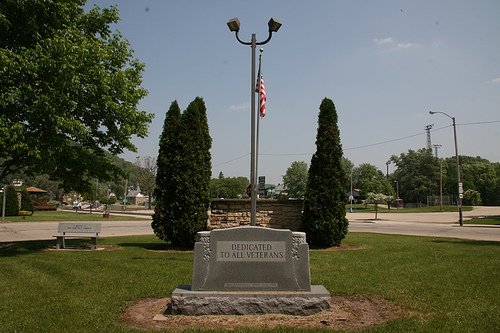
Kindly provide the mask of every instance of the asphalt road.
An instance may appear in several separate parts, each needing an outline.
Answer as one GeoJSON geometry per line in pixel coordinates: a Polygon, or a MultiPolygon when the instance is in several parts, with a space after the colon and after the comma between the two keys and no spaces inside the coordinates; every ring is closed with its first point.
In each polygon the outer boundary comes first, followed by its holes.
{"type": "MultiPolygon", "coordinates": [[[[500,226],[482,225],[469,225],[465,224],[461,227],[458,223],[458,213],[441,212],[439,213],[386,213],[378,214],[378,219],[374,220],[374,213],[348,213],[347,217],[349,220],[349,230],[352,232],[364,232],[390,234],[395,234],[421,236],[455,238],[488,241],[500,241],[500,226]]],[[[500,216],[500,207],[475,207],[471,212],[463,212],[464,221],[475,217],[500,216]]]]}
{"type": "MultiPolygon", "coordinates": [[[[373,213],[354,213],[346,213],[350,223],[349,228],[350,232],[363,232],[376,233],[455,238],[489,241],[500,241],[500,226],[465,225],[461,227],[457,224],[458,218],[458,213],[380,213],[376,221],[373,213]]],[[[0,223],[0,242],[5,242],[39,240],[52,240],[57,233],[58,222],[32,222],[10,223],[0,223]]],[[[143,218],[136,221],[102,221],[100,237],[106,237],[132,235],[152,235],[150,212],[140,212],[143,218]]],[[[500,216],[500,207],[477,207],[470,212],[464,212],[464,219],[483,216],[500,216]]]]}

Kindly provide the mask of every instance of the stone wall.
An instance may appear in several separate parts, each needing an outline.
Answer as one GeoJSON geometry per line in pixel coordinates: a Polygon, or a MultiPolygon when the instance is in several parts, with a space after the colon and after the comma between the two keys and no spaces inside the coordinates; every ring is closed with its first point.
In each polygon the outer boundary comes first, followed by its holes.
{"type": "MultiPolygon", "coordinates": [[[[266,227],[278,229],[289,229],[293,231],[300,230],[303,200],[297,200],[258,199],[257,205],[256,225],[266,227]]],[[[251,209],[251,201],[248,199],[213,199],[211,204],[209,229],[218,229],[241,226],[249,226],[251,223],[250,213],[251,209]]]]}

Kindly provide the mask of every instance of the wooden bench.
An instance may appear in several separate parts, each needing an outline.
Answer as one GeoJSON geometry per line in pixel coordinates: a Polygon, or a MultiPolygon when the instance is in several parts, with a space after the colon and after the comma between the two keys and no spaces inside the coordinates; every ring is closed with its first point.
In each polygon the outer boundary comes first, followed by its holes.
{"type": "Polygon", "coordinates": [[[60,222],[57,230],[59,234],[54,236],[57,238],[57,249],[65,249],[65,238],[84,238],[88,237],[91,238],[91,249],[94,250],[97,248],[97,241],[99,234],[101,231],[101,223],[70,222],[60,222]]]}

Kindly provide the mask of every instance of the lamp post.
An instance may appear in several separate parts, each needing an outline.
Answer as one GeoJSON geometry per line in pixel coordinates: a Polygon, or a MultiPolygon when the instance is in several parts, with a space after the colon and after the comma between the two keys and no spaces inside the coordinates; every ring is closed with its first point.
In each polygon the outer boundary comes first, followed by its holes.
{"type": "Polygon", "coordinates": [[[463,194],[463,186],[461,182],[460,173],[460,167],[458,149],[456,131],[456,126],[455,117],[453,117],[443,112],[439,111],[430,111],[428,112],[432,115],[438,113],[442,114],[453,120],[452,121],[453,128],[454,134],[454,140],[456,160],[457,177],[458,187],[458,192],[459,196],[458,200],[458,204],[459,220],[460,226],[463,226],[462,202],[463,194]]]}
{"type": "Polygon", "coordinates": [[[271,40],[273,32],[277,32],[282,25],[278,20],[271,18],[268,23],[269,31],[268,38],[262,42],[256,42],[256,34],[252,34],[251,42],[244,42],[239,37],[240,23],[238,18],[232,18],[227,24],[231,32],[235,32],[236,39],[243,45],[250,45],[252,54],[251,57],[251,168],[250,173],[251,213],[251,226],[256,226],[256,214],[257,192],[255,191],[257,182],[256,150],[256,118],[255,99],[256,77],[256,69],[255,65],[256,53],[256,45],[263,45],[267,43],[271,40]]]}

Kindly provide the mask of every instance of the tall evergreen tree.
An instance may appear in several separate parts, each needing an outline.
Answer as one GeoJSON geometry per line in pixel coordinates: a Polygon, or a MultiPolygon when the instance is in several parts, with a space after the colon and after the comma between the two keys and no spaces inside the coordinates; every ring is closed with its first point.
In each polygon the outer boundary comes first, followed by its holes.
{"type": "Polygon", "coordinates": [[[34,207],[31,196],[28,191],[24,188],[23,188],[20,193],[21,193],[21,205],[20,210],[29,211],[34,212],[34,207]]]}
{"type": "Polygon", "coordinates": [[[342,149],[340,141],[340,134],[337,123],[338,119],[334,103],[330,99],[324,98],[321,104],[318,119],[318,128],[316,142],[316,151],[311,160],[309,171],[307,188],[304,198],[304,206],[302,224],[302,230],[306,232],[309,244],[321,247],[340,245],[348,230],[348,222],[345,209],[346,195],[344,186],[347,177],[342,166],[342,149]]]}
{"type": "Polygon", "coordinates": [[[183,201],[179,203],[183,209],[178,219],[175,221],[176,225],[172,242],[184,246],[192,246],[196,239],[196,233],[202,230],[206,230],[207,224],[210,199],[211,159],[210,151],[211,145],[205,104],[202,98],[197,97],[190,104],[182,115],[180,130],[180,139],[183,144],[181,178],[182,186],[179,190],[179,198],[183,201]]]}
{"type": "Polygon", "coordinates": [[[15,187],[11,185],[4,187],[4,190],[6,190],[5,197],[6,202],[5,209],[5,215],[8,216],[17,216],[19,213],[19,201],[17,195],[17,191],[15,187]]]}
{"type": "Polygon", "coordinates": [[[169,239],[174,245],[183,246],[190,246],[194,244],[197,232],[206,229],[208,217],[207,213],[210,202],[211,157],[210,153],[211,143],[205,105],[203,99],[197,97],[181,115],[177,102],[173,103],[167,114],[160,144],[160,150],[157,167],[157,180],[155,194],[157,201],[152,225],[158,237],[162,239],[169,239]]]}
{"type": "Polygon", "coordinates": [[[176,220],[176,214],[179,209],[175,210],[175,204],[176,192],[181,185],[179,179],[179,164],[182,157],[181,150],[180,134],[179,130],[181,118],[181,112],[179,107],[177,101],[173,101],[166,115],[162,133],[159,144],[159,151],[157,159],[157,164],[156,185],[154,191],[154,196],[156,199],[155,211],[152,218],[152,227],[157,237],[163,240],[168,240],[173,234],[174,221],[176,220]]]}

